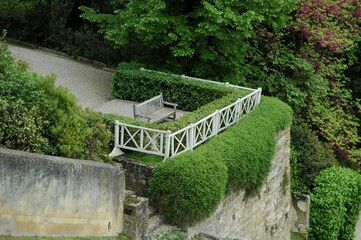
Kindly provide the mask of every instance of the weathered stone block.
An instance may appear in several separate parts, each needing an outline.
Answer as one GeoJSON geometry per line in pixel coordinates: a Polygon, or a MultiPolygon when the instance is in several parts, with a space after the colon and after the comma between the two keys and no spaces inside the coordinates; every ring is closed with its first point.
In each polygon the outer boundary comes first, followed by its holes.
{"type": "Polygon", "coordinates": [[[50,236],[115,236],[123,231],[123,202],[125,195],[125,174],[120,165],[115,166],[97,162],[71,159],[41,155],[0,148],[0,235],[27,235],[50,236]]]}
{"type": "Polygon", "coordinates": [[[126,170],[126,186],[127,190],[129,190],[134,191],[136,195],[143,197],[148,197],[148,181],[154,169],[154,166],[136,161],[127,158],[123,156],[119,156],[114,160],[122,164],[124,169],[126,170]]]}

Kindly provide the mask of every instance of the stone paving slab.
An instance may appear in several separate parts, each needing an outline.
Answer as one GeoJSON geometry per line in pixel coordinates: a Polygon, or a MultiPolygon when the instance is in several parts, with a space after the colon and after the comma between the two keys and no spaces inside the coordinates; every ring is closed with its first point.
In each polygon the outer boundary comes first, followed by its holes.
{"type": "Polygon", "coordinates": [[[99,112],[108,113],[117,114],[122,116],[133,117],[133,104],[136,104],[136,102],[129,101],[125,100],[115,99],[113,99],[109,101],[102,104],[102,105],[95,109],[95,110],[99,112]]]}

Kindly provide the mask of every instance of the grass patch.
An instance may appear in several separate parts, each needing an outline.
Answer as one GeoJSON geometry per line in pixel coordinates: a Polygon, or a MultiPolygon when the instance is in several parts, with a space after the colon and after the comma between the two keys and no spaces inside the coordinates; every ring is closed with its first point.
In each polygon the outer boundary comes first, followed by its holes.
{"type": "Polygon", "coordinates": [[[144,153],[127,151],[127,152],[123,150],[126,158],[149,164],[153,165],[157,165],[157,164],[162,162],[164,158],[165,157],[155,155],[147,154],[144,153]]]}

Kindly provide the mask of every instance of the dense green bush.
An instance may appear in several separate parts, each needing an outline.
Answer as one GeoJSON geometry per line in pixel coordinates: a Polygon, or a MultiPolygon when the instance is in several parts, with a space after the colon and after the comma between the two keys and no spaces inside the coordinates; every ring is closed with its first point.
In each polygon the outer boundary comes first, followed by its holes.
{"type": "Polygon", "coordinates": [[[18,100],[10,102],[6,99],[0,96],[0,114],[1,118],[0,123],[0,146],[7,148],[18,149],[18,150],[36,152],[43,152],[48,146],[48,141],[43,135],[42,117],[36,114],[39,112],[36,108],[27,108],[22,100],[18,100]]]}
{"type": "Polygon", "coordinates": [[[188,111],[192,111],[204,105],[222,97],[236,90],[222,87],[213,84],[209,84],[185,79],[180,76],[174,76],[167,74],[152,72],[141,71],[139,65],[123,63],[118,66],[113,78],[113,95],[118,98],[136,101],[143,101],[153,97],[161,93],[162,92],[166,101],[178,103],[180,109],[188,111]]]}
{"type": "Polygon", "coordinates": [[[159,206],[162,213],[171,223],[184,224],[188,223],[192,224],[213,212],[216,205],[220,200],[224,193],[227,180],[227,168],[222,162],[216,159],[209,160],[200,154],[190,152],[186,152],[178,157],[166,161],[158,165],[155,170],[149,183],[151,200],[159,206]]]}
{"type": "Polygon", "coordinates": [[[355,227],[358,217],[361,201],[361,177],[357,172],[350,169],[337,167],[332,167],[321,172],[321,174],[315,179],[315,188],[311,196],[311,201],[310,234],[310,239],[325,240],[336,240],[340,239],[345,240],[350,240],[354,239],[355,227]]]}
{"type": "Polygon", "coordinates": [[[306,124],[299,124],[293,123],[291,130],[292,147],[291,168],[292,177],[291,184],[293,192],[309,192],[313,187],[313,182],[316,176],[324,169],[332,166],[337,165],[337,161],[330,145],[324,143],[319,140],[315,132],[309,129],[306,124]]]}
{"type": "Polygon", "coordinates": [[[107,160],[108,146],[111,139],[111,133],[106,127],[100,114],[85,110],[78,106],[75,97],[68,92],[65,88],[55,87],[53,76],[42,77],[36,74],[31,74],[27,71],[26,64],[14,60],[7,49],[6,44],[0,41],[0,98],[1,104],[0,111],[4,117],[0,118],[0,129],[2,130],[0,136],[0,145],[5,147],[47,154],[86,159],[100,159],[107,160]]]}
{"type": "MultiPolygon", "coordinates": [[[[157,166],[150,182],[150,194],[153,201],[160,204],[162,213],[172,222],[180,223],[185,222],[192,223],[207,216],[213,209],[219,194],[225,189],[229,191],[233,190],[244,189],[249,193],[256,191],[262,184],[269,172],[276,144],[276,134],[290,124],[292,119],[292,111],[287,105],[276,99],[263,96],[260,106],[247,115],[236,125],[231,127],[216,137],[211,139],[194,150],[174,157],[157,166]],[[218,190],[212,193],[217,196],[210,197],[208,191],[215,183],[213,179],[224,168],[221,163],[226,166],[227,172],[225,186],[216,185],[218,190]],[[217,163],[217,168],[212,166],[217,163]],[[202,165],[208,163],[207,167],[202,165]]],[[[223,183],[223,177],[216,180],[223,183]]]]}
{"type": "Polygon", "coordinates": [[[226,130],[226,132],[211,140],[205,145],[200,147],[209,149],[204,152],[210,159],[215,158],[222,159],[228,168],[228,177],[227,190],[243,188],[249,193],[258,189],[264,181],[269,172],[276,144],[276,136],[278,132],[288,126],[292,120],[292,111],[289,106],[276,99],[267,97],[262,97],[261,104],[255,110],[244,117],[237,125],[226,130]]]}

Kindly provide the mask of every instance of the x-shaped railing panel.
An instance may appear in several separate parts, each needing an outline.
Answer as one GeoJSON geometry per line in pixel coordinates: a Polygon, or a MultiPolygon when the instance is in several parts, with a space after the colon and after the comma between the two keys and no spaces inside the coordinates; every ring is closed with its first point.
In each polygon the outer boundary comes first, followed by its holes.
{"type": "MultiPolygon", "coordinates": [[[[195,123],[188,126],[174,133],[168,131],[164,131],[116,122],[115,129],[115,147],[110,155],[119,154],[119,150],[116,148],[122,148],[147,153],[163,156],[166,158],[173,156],[192,149],[232,125],[236,123],[245,115],[253,109],[260,103],[261,89],[258,89],[253,91],[253,92],[222,109],[217,111],[195,123]]],[[[235,87],[237,86],[229,85],[235,87]]]]}

